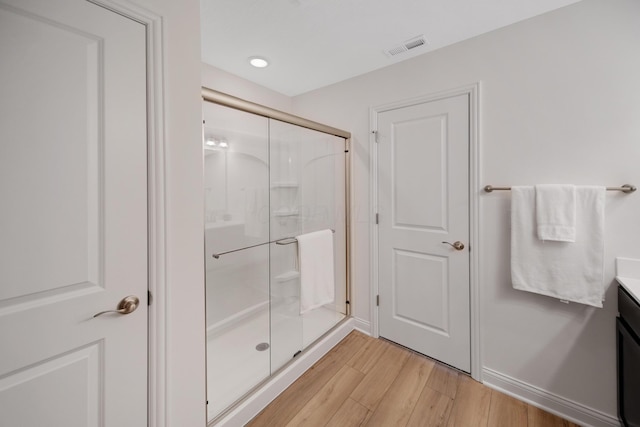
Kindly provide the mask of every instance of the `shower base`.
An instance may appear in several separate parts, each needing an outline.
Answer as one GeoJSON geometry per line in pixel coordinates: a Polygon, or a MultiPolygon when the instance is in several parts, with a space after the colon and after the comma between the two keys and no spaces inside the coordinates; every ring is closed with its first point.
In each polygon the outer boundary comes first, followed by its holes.
{"type": "MultiPolygon", "coordinates": [[[[286,327],[274,328],[272,339],[270,341],[270,328],[269,309],[265,308],[248,317],[244,317],[231,328],[227,327],[215,334],[209,334],[207,341],[207,383],[208,419],[212,420],[242,397],[255,386],[270,376],[272,358],[278,365],[294,357],[290,350],[286,355],[278,353],[277,344],[294,336],[286,327]],[[262,343],[271,343],[271,351],[258,351],[255,346],[262,343]]],[[[305,348],[342,320],[345,315],[323,307],[303,315],[301,342],[295,343],[294,347],[305,348]]],[[[287,322],[286,318],[274,313],[274,324],[280,321],[287,322]]]]}

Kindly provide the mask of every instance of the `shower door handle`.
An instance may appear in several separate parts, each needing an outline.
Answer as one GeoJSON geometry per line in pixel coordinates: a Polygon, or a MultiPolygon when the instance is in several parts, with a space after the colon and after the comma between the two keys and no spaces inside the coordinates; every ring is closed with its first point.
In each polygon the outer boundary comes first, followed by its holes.
{"type": "Polygon", "coordinates": [[[116,310],[109,310],[103,311],[98,313],[93,316],[94,318],[102,315],[108,313],[117,313],[125,315],[131,313],[137,309],[139,305],[139,298],[135,296],[131,295],[122,299],[119,303],[116,310]]]}
{"type": "Polygon", "coordinates": [[[451,246],[455,249],[459,251],[463,250],[465,246],[462,242],[458,241],[452,243],[444,241],[441,243],[446,244],[447,244],[451,246]]]}

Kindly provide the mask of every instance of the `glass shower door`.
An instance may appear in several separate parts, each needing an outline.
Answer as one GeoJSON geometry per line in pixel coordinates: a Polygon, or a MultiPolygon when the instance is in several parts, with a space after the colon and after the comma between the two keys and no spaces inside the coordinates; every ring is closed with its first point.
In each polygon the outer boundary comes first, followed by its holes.
{"type": "Polygon", "coordinates": [[[301,229],[300,210],[301,205],[299,163],[301,147],[299,143],[299,127],[272,120],[270,120],[270,190],[271,194],[270,231],[272,240],[270,265],[271,275],[270,299],[271,311],[270,319],[272,346],[271,368],[273,373],[292,359],[302,348],[302,320],[299,314],[299,297],[300,275],[297,260],[297,248],[292,237],[298,235],[301,229]]]}
{"type": "Polygon", "coordinates": [[[270,124],[270,183],[271,199],[270,232],[272,241],[270,262],[271,278],[270,292],[272,357],[271,362],[272,373],[280,368],[335,325],[346,316],[346,270],[345,139],[271,119],[270,124]],[[332,303],[301,314],[300,300],[302,281],[296,236],[321,230],[331,230],[333,234],[334,291],[336,296],[332,303]]]}
{"type": "Polygon", "coordinates": [[[205,238],[207,349],[207,374],[208,420],[214,418],[270,375],[269,274],[269,162],[268,119],[251,114],[205,102],[203,106],[204,126],[203,130],[205,207],[205,238]]]}
{"type": "Polygon", "coordinates": [[[336,297],[332,303],[307,312],[302,316],[303,324],[303,348],[307,347],[346,317],[347,286],[346,207],[346,139],[307,129],[302,129],[300,169],[301,173],[301,234],[330,229],[333,233],[334,292],[336,297]]]}
{"type": "Polygon", "coordinates": [[[347,277],[346,218],[346,162],[345,139],[208,102],[203,102],[203,135],[204,169],[207,350],[207,378],[208,420],[215,420],[267,378],[346,317],[347,277]],[[333,264],[334,275],[322,281],[334,294],[333,300],[301,314],[300,296],[307,276],[301,268],[297,236],[322,230],[334,240],[322,260],[326,265],[333,264]]]}

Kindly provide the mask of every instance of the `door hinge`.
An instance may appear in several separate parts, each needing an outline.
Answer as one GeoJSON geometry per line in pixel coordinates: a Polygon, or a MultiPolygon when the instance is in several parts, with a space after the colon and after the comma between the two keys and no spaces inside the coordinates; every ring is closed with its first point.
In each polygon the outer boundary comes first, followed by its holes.
{"type": "Polygon", "coordinates": [[[346,139],[345,142],[345,153],[349,153],[350,151],[350,139],[346,139]]]}
{"type": "Polygon", "coordinates": [[[152,295],[150,291],[148,291],[148,300],[147,302],[149,307],[152,303],[152,295]]]}
{"type": "Polygon", "coordinates": [[[371,132],[374,136],[376,144],[377,143],[379,143],[379,134],[377,130],[373,130],[371,132]]]}
{"type": "Polygon", "coordinates": [[[379,295],[376,295],[376,306],[379,306],[380,299],[379,295]]]}
{"type": "Polygon", "coordinates": [[[379,215],[377,212],[375,215],[375,223],[376,225],[379,224],[379,215]]]}

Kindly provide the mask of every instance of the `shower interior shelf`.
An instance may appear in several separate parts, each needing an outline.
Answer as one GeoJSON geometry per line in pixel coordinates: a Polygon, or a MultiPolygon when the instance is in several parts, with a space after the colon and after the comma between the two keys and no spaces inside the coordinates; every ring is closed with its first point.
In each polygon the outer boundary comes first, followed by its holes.
{"type": "Polygon", "coordinates": [[[290,270],[275,277],[276,282],[285,282],[289,281],[294,280],[300,277],[300,271],[290,270]]]}
{"type": "Polygon", "coordinates": [[[283,181],[281,182],[275,182],[271,184],[272,189],[273,188],[298,188],[298,183],[293,181],[283,181]]]}
{"type": "Polygon", "coordinates": [[[284,217],[297,216],[299,212],[298,211],[297,209],[290,209],[284,208],[273,212],[273,216],[278,217],[284,217]]]}

